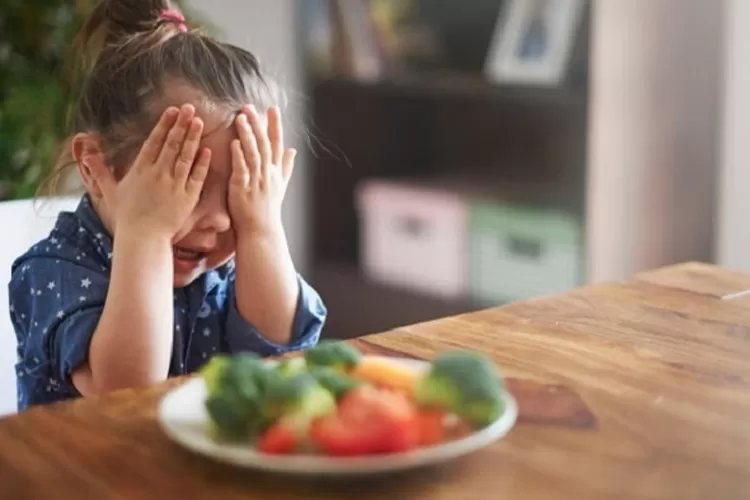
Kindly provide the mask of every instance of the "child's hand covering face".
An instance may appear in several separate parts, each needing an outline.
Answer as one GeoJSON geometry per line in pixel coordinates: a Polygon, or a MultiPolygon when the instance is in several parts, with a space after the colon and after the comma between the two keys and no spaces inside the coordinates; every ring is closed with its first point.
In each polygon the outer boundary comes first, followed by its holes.
{"type": "Polygon", "coordinates": [[[254,107],[245,107],[237,117],[235,123],[238,130],[239,139],[234,140],[231,145],[232,175],[229,182],[228,205],[237,239],[240,240],[250,235],[268,235],[283,231],[281,217],[281,207],[288,183],[292,173],[296,154],[295,149],[284,149],[282,124],[279,108],[274,106],[268,111],[267,128],[262,125],[260,117],[254,107]]]}
{"type": "Polygon", "coordinates": [[[179,110],[173,107],[167,108],[144,143],[133,165],[118,184],[115,192],[117,201],[114,217],[116,227],[136,228],[139,232],[171,239],[182,227],[197,204],[211,162],[211,152],[206,147],[199,151],[199,145],[203,129],[203,121],[195,115],[195,108],[191,105],[184,105],[179,110]]]}

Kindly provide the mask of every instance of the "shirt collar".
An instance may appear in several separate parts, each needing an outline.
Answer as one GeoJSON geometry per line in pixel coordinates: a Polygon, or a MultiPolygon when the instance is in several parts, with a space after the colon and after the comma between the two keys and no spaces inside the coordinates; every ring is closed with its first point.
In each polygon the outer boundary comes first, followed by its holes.
{"type": "Polygon", "coordinates": [[[112,251],[112,238],[93,206],[89,195],[85,194],[82,198],[75,212],[76,217],[80,223],[79,231],[88,231],[96,241],[96,246],[109,263],[111,259],[112,251]]]}

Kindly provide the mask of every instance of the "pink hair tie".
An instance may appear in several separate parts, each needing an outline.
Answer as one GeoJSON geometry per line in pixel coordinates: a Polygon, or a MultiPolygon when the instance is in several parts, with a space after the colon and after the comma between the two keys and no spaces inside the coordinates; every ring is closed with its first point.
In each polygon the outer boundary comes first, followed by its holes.
{"type": "Polygon", "coordinates": [[[165,9],[160,12],[160,19],[164,21],[174,23],[177,27],[180,32],[187,32],[187,28],[186,21],[183,15],[178,12],[178,11],[170,9],[165,9]]]}

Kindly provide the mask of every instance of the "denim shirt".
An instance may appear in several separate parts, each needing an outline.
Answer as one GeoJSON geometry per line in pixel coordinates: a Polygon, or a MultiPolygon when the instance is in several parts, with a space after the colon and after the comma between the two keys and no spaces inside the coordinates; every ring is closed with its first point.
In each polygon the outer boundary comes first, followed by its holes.
{"type": "MultiPolygon", "coordinates": [[[[64,212],[60,214],[51,233],[14,262],[9,287],[10,313],[17,339],[18,362],[16,366],[19,412],[33,405],[55,402],[80,396],[71,381],[71,373],[87,359],[90,342],[103,308],[108,289],[112,255],[112,240],[91,205],[88,196],[84,196],[74,213],[64,212]]],[[[293,336],[289,345],[275,345],[240,315],[235,302],[235,271],[234,260],[221,267],[205,273],[188,286],[174,290],[174,335],[169,377],[197,371],[213,354],[251,351],[266,356],[306,348],[317,343],[327,315],[326,308],[316,291],[298,275],[299,298],[293,325],[293,336]]],[[[124,329],[120,335],[129,335],[124,329]]]]}

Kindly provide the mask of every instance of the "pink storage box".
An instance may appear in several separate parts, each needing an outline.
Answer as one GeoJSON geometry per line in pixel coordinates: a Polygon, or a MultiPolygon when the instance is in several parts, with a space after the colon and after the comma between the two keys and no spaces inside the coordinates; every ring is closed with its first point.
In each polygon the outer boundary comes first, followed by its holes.
{"type": "Polygon", "coordinates": [[[468,205],[462,197],[445,189],[427,187],[423,185],[371,180],[359,184],[356,195],[360,219],[361,261],[365,274],[374,280],[445,298],[462,298],[468,293],[468,205]]]}

